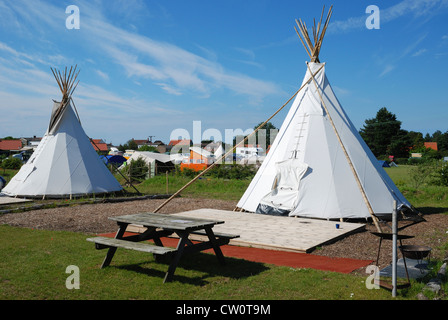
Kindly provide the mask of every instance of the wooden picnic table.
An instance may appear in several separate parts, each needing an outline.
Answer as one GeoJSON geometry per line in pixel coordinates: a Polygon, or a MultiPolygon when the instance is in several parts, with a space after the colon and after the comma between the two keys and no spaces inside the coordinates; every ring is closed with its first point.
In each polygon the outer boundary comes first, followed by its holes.
{"type": "Polygon", "coordinates": [[[229,243],[230,239],[239,237],[239,235],[213,233],[213,228],[215,225],[225,223],[222,221],[194,218],[175,215],[151,213],[138,213],[140,214],[127,215],[108,218],[117,222],[119,228],[114,238],[99,237],[89,238],[87,240],[95,243],[96,249],[109,249],[101,267],[104,268],[110,264],[118,247],[140,251],[154,254],[157,262],[159,256],[171,255],[171,261],[163,282],[171,281],[179,261],[183,255],[201,251],[213,248],[219,262],[224,266],[225,262],[220,246],[224,245],[229,243]],[[164,247],[161,238],[173,235],[174,234],[178,235],[179,240],[176,248],[164,247]],[[139,225],[146,228],[145,232],[129,236],[124,236],[126,230],[129,225],[139,225]],[[193,243],[189,238],[190,234],[203,235],[207,240],[193,243]],[[155,245],[146,242],[146,240],[153,240],[155,245]]]}

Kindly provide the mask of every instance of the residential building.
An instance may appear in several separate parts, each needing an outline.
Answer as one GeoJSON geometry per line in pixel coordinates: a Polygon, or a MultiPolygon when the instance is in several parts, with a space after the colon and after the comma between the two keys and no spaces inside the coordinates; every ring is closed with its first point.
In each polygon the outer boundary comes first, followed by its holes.
{"type": "Polygon", "coordinates": [[[204,170],[209,166],[214,163],[215,159],[214,155],[210,152],[199,147],[194,146],[189,148],[190,150],[190,157],[183,160],[181,164],[181,170],[187,168],[196,171],[200,171],[204,170]]]}
{"type": "Polygon", "coordinates": [[[91,143],[95,151],[96,151],[101,154],[105,155],[108,154],[109,150],[107,143],[106,143],[101,139],[91,139],[91,143]]]}
{"type": "Polygon", "coordinates": [[[19,139],[0,139],[0,153],[7,154],[11,154],[20,152],[22,148],[22,141],[19,139]]]}
{"type": "Polygon", "coordinates": [[[438,147],[437,142],[424,142],[424,144],[425,148],[434,149],[432,150],[438,151],[438,147]]]}
{"type": "Polygon", "coordinates": [[[166,148],[166,152],[175,153],[189,153],[189,149],[191,145],[192,147],[192,140],[186,139],[182,139],[180,140],[171,140],[166,148]]]}

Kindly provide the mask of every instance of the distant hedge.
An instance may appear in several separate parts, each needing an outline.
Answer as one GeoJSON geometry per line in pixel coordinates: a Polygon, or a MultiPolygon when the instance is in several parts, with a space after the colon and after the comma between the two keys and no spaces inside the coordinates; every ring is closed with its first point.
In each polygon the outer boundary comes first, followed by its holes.
{"type": "Polygon", "coordinates": [[[5,169],[20,169],[23,163],[22,162],[20,159],[11,157],[8,157],[1,162],[0,166],[5,169]]]}

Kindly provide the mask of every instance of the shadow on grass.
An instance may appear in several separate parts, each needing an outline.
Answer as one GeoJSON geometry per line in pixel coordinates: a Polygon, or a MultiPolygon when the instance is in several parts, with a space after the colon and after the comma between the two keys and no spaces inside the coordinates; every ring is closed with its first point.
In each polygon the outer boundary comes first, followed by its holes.
{"type": "MultiPolygon", "coordinates": [[[[173,277],[172,281],[176,281],[199,286],[205,285],[209,282],[205,279],[212,277],[221,277],[235,279],[242,279],[257,275],[269,269],[264,264],[230,257],[225,257],[225,265],[221,265],[214,254],[200,253],[195,253],[181,258],[173,277]],[[186,273],[192,276],[182,275],[186,273]]],[[[152,277],[159,277],[162,283],[171,260],[168,257],[156,262],[153,257],[152,259],[135,264],[119,265],[111,265],[110,267],[132,271],[152,277]]]]}
{"type": "Polygon", "coordinates": [[[419,210],[423,215],[438,214],[440,214],[445,213],[443,214],[448,214],[448,208],[444,207],[419,207],[415,209],[419,210]]]}

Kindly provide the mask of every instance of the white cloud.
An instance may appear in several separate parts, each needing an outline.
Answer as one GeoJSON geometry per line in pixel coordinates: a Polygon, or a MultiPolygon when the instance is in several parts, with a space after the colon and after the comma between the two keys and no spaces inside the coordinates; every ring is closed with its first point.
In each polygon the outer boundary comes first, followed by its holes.
{"type": "Polygon", "coordinates": [[[379,76],[380,78],[386,75],[395,69],[395,67],[396,66],[389,64],[385,66],[383,70],[379,76]]]}
{"type": "Polygon", "coordinates": [[[425,49],[421,49],[416,52],[411,56],[413,57],[417,57],[422,55],[427,52],[427,49],[423,48],[425,49]]]}
{"type": "Polygon", "coordinates": [[[103,72],[100,70],[95,70],[96,74],[104,80],[107,81],[109,81],[109,75],[107,73],[103,72]]]}
{"type": "Polygon", "coordinates": [[[335,92],[337,96],[343,96],[350,95],[351,93],[351,91],[347,89],[336,86],[332,86],[332,87],[335,92]]]}
{"type": "Polygon", "coordinates": [[[89,30],[90,41],[94,41],[96,45],[102,48],[105,55],[112,57],[117,64],[121,65],[130,77],[144,78],[153,80],[155,84],[160,85],[166,92],[178,95],[187,91],[199,94],[201,96],[209,96],[214,90],[224,88],[240,94],[261,99],[269,95],[281,93],[277,85],[271,82],[257,79],[240,73],[227,70],[220,64],[215,61],[216,56],[212,56],[213,60],[206,59],[171,43],[154,40],[148,37],[118,28],[103,19],[98,19],[99,14],[87,15],[83,19],[83,27],[89,30]]]}
{"type": "Polygon", "coordinates": [[[384,57],[377,59],[376,64],[380,67],[382,71],[379,75],[380,78],[388,74],[399,66],[399,62],[403,59],[407,57],[417,57],[425,53],[428,50],[424,48],[415,52],[416,49],[427,37],[428,33],[426,33],[419,36],[413,41],[408,44],[401,52],[390,52],[384,57]],[[410,53],[414,52],[413,54],[410,53]]]}
{"type": "MultiPolygon", "coordinates": [[[[84,42],[81,46],[90,50],[97,50],[106,58],[112,58],[114,62],[125,70],[128,76],[139,82],[144,79],[150,80],[153,84],[158,85],[167,93],[175,95],[184,94],[188,92],[203,97],[208,97],[216,90],[224,89],[253,98],[262,99],[269,95],[282,93],[279,87],[274,83],[256,78],[227,69],[216,61],[216,55],[205,54],[209,59],[200,56],[171,43],[155,40],[132,31],[121,28],[119,23],[108,22],[101,10],[101,2],[92,3],[88,1],[81,0],[74,3],[80,8],[81,20],[80,28],[75,35],[84,42]]],[[[66,13],[60,7],[43,1],[6,1],[7,17],[10,23],[24,22],[24,28],[40,30],[42,34],[48,34],[49,29],[59,33],[64,33],[66,13]]],[[[124,1],[120,1],[109,8],[109,4],[103,6],[118,12],[122,12],[124,16],[135,13],[135,8],[124,1]]],[[[63,56],[55,54],[51,59],[39,57],[17,56],[21,58],[35,61],[40,58],[39,63],[49,61],[64,61],[63,56]]],[[[145,7],[143,1],[138,0],[134,1],[142,11],[145,7]]],[[[96,72],[101,78],[107,79],[105,71],[96,72]]],[[[3,46],[2,50],[15,50],[12,48],[3,46]]]]}

